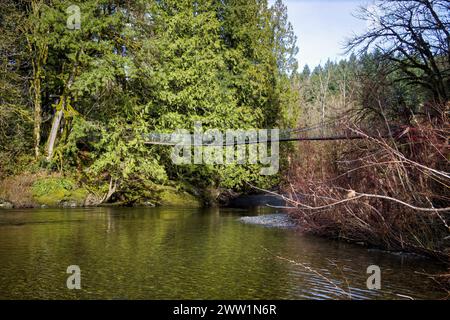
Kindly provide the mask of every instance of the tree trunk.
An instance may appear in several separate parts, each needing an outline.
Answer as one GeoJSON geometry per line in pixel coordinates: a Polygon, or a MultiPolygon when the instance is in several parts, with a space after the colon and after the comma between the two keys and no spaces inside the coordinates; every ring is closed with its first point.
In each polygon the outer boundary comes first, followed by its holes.
{"type": "Polygon", "coordinates": [[[62,101],[60,101],[61,108],[56,112],[55,117],[53,121],[51,131],[48,139],[47,150],[47,159],[49,162],[52,158],[57,137],[61,122],[64,116],[65,109],[67,104],[67,99],[70,99],[69,95],[70,89],[74,81],[78,65],[78,61],[81,51],[81,50],[77,52],[76,59],[72,72],[69,76],[68,80],[61,97],[62,101]]]}
{"type": "Polygon", "coordinates": [[[40,153],[39,147],[41,138],[40,133],[42,121],[42,115],[41,100],[40,85],[40,81],[37,83],[35,83],[35,90],[34,115],[34,126],[35,154],[36,159],[39,157],[40,153]]]}
{"type": "MultiPolygon", "coordinates": [[[[41,83],[41,78],[44,72],[44,67],[47,61],[48,55],[48,43],[46,39],[38,39],[37,36],[41,31],[41,23],[40,22],[25,26],[27,35],[26,39],[29,52],[31,57],[34,57],[31,60],[33,75],[33,79],[31,83],[32,90],[34,91],[34,99],[33,103],[34,109],[34,127],[33,131],[34,141],[35,156],[37,159],[40,155],[41,130],[42,120],[42,106],[41,83]]],[[[31,14],[39,21],[39,15],[43,1],[32,1],[31,4],[32,10],[31,14]]]]}
{"type": "Polygon", "coordinates": [[[116,191],[117,187],[117,179],[116,181],[115,179],[113,183],[113,178],[111,176],[110,180],[108,193],[106,194],[105,195],[101,201],[100,204],[107,202],[112,196],[116,191]]]}
{"type": "Polygon", "coordinates": [[[53,155],[54,148],[61,121],[64,115],[65,102],[65,98],[63,98],[64,100],[61,106],[61,109],[56,112],[52,125],[51,131],[48,139],[47,150],[47,160],[49,161],[52,159],[53,155]]]}

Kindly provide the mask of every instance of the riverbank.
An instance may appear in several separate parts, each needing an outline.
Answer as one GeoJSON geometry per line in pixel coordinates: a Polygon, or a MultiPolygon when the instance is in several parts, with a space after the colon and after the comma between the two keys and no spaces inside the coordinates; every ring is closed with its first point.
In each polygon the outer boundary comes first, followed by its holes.
{"type": "Polygon", "coordinates": [[[49,174],[45,172],[38,173],[24,173],[19,175],[8,177],[0,182],[0,209],[23,208],[70,208],[85,207],[108,206],[141,206],[146,207],[163,206],[167,206],[196,208],[205,205],[202,197],[196,196],[173,186],[166,186],[162,185],[154,186],[150,196],[137,199],[134,203],[112,202],[107,203],[101,200],[105,198],[105,190],[95,190],[77,183],[73,177],[66,177],[56,173],[49,174]]]}

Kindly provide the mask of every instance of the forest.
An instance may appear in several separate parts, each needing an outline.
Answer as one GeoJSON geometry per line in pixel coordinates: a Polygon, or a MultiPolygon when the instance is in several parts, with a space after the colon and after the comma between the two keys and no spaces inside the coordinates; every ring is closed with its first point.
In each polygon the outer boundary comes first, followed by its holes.
{"type": "Polygon", "coordinates": [[[160,205],[206,206],[223,204],[236,195],[262,191],[276,193],[285,199],[287,210],[305,232],[392,249],[425,254],[448,264],[450,253],[449,135],[450,59],[450,3],[444,0],[378,1],[376,12],[362,8],[357,17],[370,22],[367,32],[349,38],[346,45],[348,58],[318,66],[306,66],[299,71],[297,59],[297,38],[289,21],[286,5],[280,0],[271,5],[265,0],[89,0],[76,2],[63,0],[0,0],[0,205],[14,207],[119,205],[127,206],[160,205]],[[153,132],[170,133],[178,129],[191,130],[199,120],[205,129],[316,128],[317,135],[326,136],[328,131],[358,138],[333,141],[293,141],[280,144],[280,172],[274,176],[261,176],[259,164],[233,165],[176,165],[172,163],[168,146],[145,144],[145,137],[153,132]]]}
{"type": "MultiPolygon", "coordinates": [[[[294,125],[298,111],[290,80],[296,68],[296,38],[288,21],[286,7],[279,1],[271,7],[264,1],[95,1],[80,2],[81,29],[67,29],[69,1],[2,1],[1,146],[0,154],[2,166],[1,176],[21,176],[13,185],[32,190],[35,198],[49,189],[82,189],[75,199],[87,191],[90,195],[89,203],[119,202],[125,205],[147,202],[157,203],[164,186],[198,195],[207,202],[220,189],[245,190],[245,180],[264,186],[274,185],[276,178],[268,179],[259,176],[258,166],[174,166],[170,160],[168,147],[147,146],[143,143],[145,135],[151,132],[169,133],[177,129],[192,129],[195,121],[201,121],[204,128],[235,129],[284,127],[294,125]]],[[[32,193],[26,202],[23,190],[8,190],[18,195],[25,206],[34,204],[32,193]]],[[[51,204],[60,199],[47,199],[51,204]]]]}

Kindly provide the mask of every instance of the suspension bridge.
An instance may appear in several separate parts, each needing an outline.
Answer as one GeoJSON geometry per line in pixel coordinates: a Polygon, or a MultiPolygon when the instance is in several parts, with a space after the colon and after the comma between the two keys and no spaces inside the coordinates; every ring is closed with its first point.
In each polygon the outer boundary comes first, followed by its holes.
{"type": "Polygon", "coordinates": [[[273,135],[273,130],[267,129],[262,141],[260,136],[258,139],[258,130],[240,130],[234,130],[235,136],[231,141],[223,137],[225,133],[222,133],[222,138],[219,139],[209,131],[202,132],[201,139],[196,138],[195,134],[189,133],[159,133],[155,132],[145,135],[145,145],[164,145],[173,146],[184,142],[192,146],[227,146],[245,144],[256,144],[265,141],[276,142],[309,141],[325,141],[354,140],[372,138],[382,138],[397,137],[401,135],[401,127],[393,127],[383,133],[370,127],[362,128],[353,128],[347,125],[342,121],[338,119],[320,123],[314,125],[290,129],[282,129],[278,130],[276,136],[273,135]]]}

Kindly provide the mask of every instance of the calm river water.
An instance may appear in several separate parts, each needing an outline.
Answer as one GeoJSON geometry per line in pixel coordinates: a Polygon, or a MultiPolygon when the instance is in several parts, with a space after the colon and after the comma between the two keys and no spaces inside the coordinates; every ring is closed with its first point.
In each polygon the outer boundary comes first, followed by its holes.
{"type": "Polygon", "coordinates": [[[241,223],[238,217],[268,213],[268,209],[243,209],[97,208],[78,209],[0,210],[0,299],[251,299],[343,299],[348,298],[339,288],[351,293],[352,299],[404,299],[404,295],[416,299],[439,298],[443,295],[428,278],[416,272],[434,273],[442,271],[437,265],[423,258],[403,256],[303,235],[293,229],[280,229],[241,223]],[[366,270],[369,265],[378,265],[381,269],[382,289],[377,291],[366,289],[366,270]],[[81,270],[81,290],[68,290],[66,286],[68,265],[78,265],[81,270]]]}

